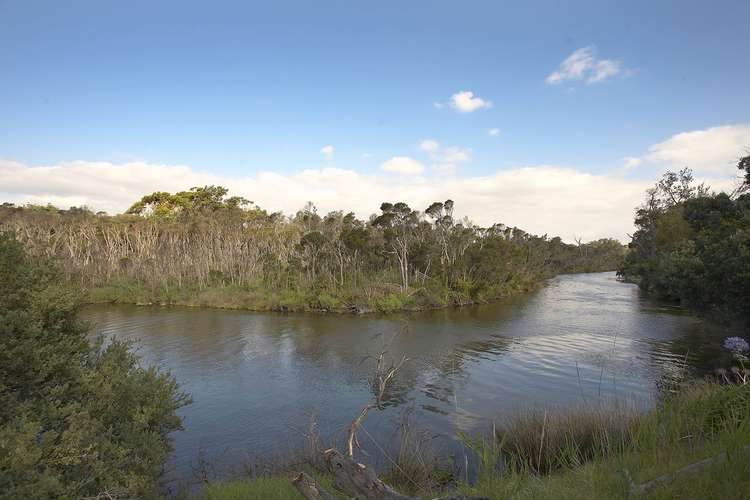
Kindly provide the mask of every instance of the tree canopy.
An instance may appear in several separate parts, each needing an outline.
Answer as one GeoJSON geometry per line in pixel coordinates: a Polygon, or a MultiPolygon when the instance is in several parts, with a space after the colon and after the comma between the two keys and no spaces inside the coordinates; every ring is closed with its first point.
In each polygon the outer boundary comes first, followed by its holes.
{"type": "Polygon", "coordinates": [[[728,319],[750,320],[750,259],[750,155],[739,159],[738,168],[745,174],[744,182],[732,195],[724,193],[710,193],[706,187],[695,182],[689,169],[666,173],[653,189],[648,191],[646,202],[636,210],[635,224],[636,230],[629,245],[630,250],[619,271],[621,276],[639,283],[643,289],[661,298],[677,301],[697,311],[716,314],[728,319]]]}

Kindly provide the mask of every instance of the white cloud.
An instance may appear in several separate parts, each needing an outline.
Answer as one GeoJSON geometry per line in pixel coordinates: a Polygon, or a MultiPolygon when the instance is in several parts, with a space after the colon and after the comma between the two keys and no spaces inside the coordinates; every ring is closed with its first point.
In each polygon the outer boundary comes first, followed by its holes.
{"type": "Polygon", "coordinates": [[[597,59],[596,54],[596,48],[593,46],[587,46],[576,50],[559,65],[558,69],[549,75],[545,80],[547,84],[555,85],[568,81],[583,81],[587,84],[600,83],[623,72],[622,62],[606,59],[597,59]]]}
{"type": "Polygon", "coordinates": [[[443,161],[450,163],[463,162],[471,160],[471,155],[470,150],[465,150],[454,146],[446,149],[442,156],[443,161]]]}
{"type": "MultiPolygon", "coordinates": [[[[492,107],[492,103],[477,96],[476,97],[472,91],[459,91],[451,96],[448,105],[455,110],[461,113],[469,113],[479,109],[492,107]]],[[[435,107],[440,109],[444,107],[444,103],[434,103],[435,107]]]]}
{"type": "MultiPolygon", "coordinates": [[[[135,162],[120,164],[78,161],[48,166],[32,166],[10,161],[0,161],[0,201],[45,203],[49,202],[62,207],[87,205],[94,209],[115,213],[124,210],[143,195],[158,190],[173,192],[210,184],[226,186],[232,195],[242,195],[268,210],[292,214],[308,200],[313,201],[323,213],[333,210],[351,210],[364,219],[374,213],[383,201],[405,201],[415,208],[424,210],[434,200],[452,199],[456,201],[458,215],[467,216],[484,227],[500,221],[537,234],[559,235],[569,242],[574,234],[588,239],[609,236],[625,239],[625,233],[632,232],[632,209],[642,201],[644,191],[652,182],[633,181],[614,176],[588,174],[576,169],[557,166],[531,166],[499,171],[491,175],[470,177],[454,175],[454,166],[438,163],[431,170],[440,175],[429,177],[398,177],[362,174],[351,170],[328,168],[301,171],[287,175],[263,172],[247,177],[220,176],[198,171],[188,167],[135,162]]],[[[384,164],[388,171],[422,173],[423,166],[415,160],[397,156],[384,164]]]]}
{"type": "Polygon", "coordinates": [[[750,124],[735,124],[679,133],[666,140],[651,147],[646,157],[650,161],[663,163],[673,169],[685,167],[689,167],[697,172],[733,175],[738,173],[736,166],[738,159],[750,149],[750,124]]]}
{"type": "Polygon", "coordinates": [[[334,146],[330,145],[327,145],[322,148],[321,148],[320,152],[324,155],[325,158],[329,160],[333,158],[333,153],[334,155],[335,150],[334,146]]]}
{"type": "Polygon", "coordinates": [[[500,134],[501,130],[498,128],[490,128],[487,132],[488,136],[493,137],[497,136],[500,134]]]}
{"type": "Polygon", "coordinates": [[[642,158],[634,157],[627,157],[623,159],[623,169],[626,171],[634,169],[640,166],[643,162],[642,158]]]}
{"type": "Polygon", "coordinates": [[[434,173],[440,176],[453,176],[456,172],[456,165],[452,163],[436,163],[438,164],[433,164],[431,168],[434,173]]]}
{"type": "Polygon", "coordinates": [[[426,139],[421,141],[419,146],[421,150],[432,154],[437,152],[440,146],[438,142],[432,139],[426,139]]]}
{"type": "Polygon", "coordinates": [[[383,171],[395,173],[403,175],[416,175],[422,173],[424,170],[424,166],[418,161],[409,157],[401,156],[396,156],[385,162],[380,167],[383,171]]]}
{"type": "Polygon", "coordinates": [[[456,163],[471,161],[471,149],[464,149],[454,146],[442,149],[439,142],[433,139],[426,139],[420,142],[420,149],[428,154],[431,159],[436,163],[431,166],[432,171],[440,175],[453,175],[457,168],[456,163]]]}
{"type": "MultiPolygon", "coordinates": [[[[521,166],[482,176],[456,175],[456,162],[469,157],[469,151],[452,147],[437,150],[431,176],[416,176],[426,170],[419,161],[406,157],[395,157],[380,165],[384,171],[398,173],[406,176],[366,175],[347,169],[328,168],[300,171],[293,174],[262,172],[247,177],[230,177],[198,171],[188,166],[155,164],[138,161],[116,164],[105,162],[74,161],[47,166],[30,166],[16,161],[0,160],[0,202],[53,204],[62,207],[86,205],[95,210],[121,212],[145,194],[155,191],[177,191],[205,185],[224,185],[234,195],[244,196],[268,210],[292,214],[309,199],[323,212],[342,209],[354,211],[360,218],[367,218],[384,201],[404,201],[421,210],[436,200],[452,199],[457,202],[457,215],[468,216],[478,224],[485,226],[500,222],[538,234],[558,235],[569,242],[575,234],[587,240],[602,237],[626,238],[626,233],[631,233],[633,208],[642,203],[645,190],[652,186],[659,173],[646,180],[625,178],[621,168],[610,175],[593,175],[574,168],[551,165],[521,166]],[[449,155],[454,161],[444,161],[449,155]]],[[[736,124],[678,134],[650,148],[646,156],[624,158],[624,167],[634,168],[648,162],[667,168],[677,168],[687,165],[694,169],[697,177],[715,189],[731,189],[738,157],[750,147],[750,124],[736,124]]]]}

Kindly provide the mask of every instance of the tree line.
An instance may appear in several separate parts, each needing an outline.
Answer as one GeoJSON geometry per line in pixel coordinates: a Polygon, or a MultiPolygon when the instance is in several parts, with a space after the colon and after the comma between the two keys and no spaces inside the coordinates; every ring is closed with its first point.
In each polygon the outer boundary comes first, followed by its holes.
{"type": "Polygon", "coordinates": [[[267,212],[246,199],[228,196],[226,187],[206,186],[176,193],[156,192],[139,199],[123,214],[112,216],[82,208],[60,210],[54,207],[3,205],[0,209],[0,227],[10,229],[32,254],[58,258],[69,279],[90,290],[110,290],[100,296],[129,300],[123,289],[142,295],[144,301],[179,302],[187,289],[192,296],[217,297],[251,308],[297,308],[342,309],[361,306],[384,310],[480,302],[532,287],[539,280],[560,273],[617,269],[625,248],[616,240],[604,239],[584,244],[567,244],[558,237],[537,236],[499,223],[485,229],[454,215],[454,201],[435,202],[421,212],[403,202],[383,203],[378,213],[363,221],[350,212],[334,211],[322,216],[311,202],[291,217],[267,212]]]}
{"type": "Polygon", "coordinates": [[[742,183],[731,193],[712,193],[706,185],[695,182],[691,171],[686,168],[678,172],[667,172],[647,194],[645,203],[636,210],[635,219],[636,230],[629,245],[629,251],[619,271],[621,277],[638,283],[642,289],[660,298],[679,302],[693,310],[729,320],[750,321],[750,212],[750,154],[739,159],[737,167],[743,175],[742,183]]]}

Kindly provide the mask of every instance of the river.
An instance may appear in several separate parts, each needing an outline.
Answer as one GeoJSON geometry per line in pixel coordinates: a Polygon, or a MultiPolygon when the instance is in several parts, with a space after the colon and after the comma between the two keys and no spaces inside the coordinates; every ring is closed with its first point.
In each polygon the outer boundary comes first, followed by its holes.
{"type": "Polygon", "coordinates": [[[235,469],[244,461],[286,453],[304,445],[310,414],[315,413],[321,435],[327,440],[342,431],[373,397],[367,381],[373,370],[373,359],[387,343],[389,358],[410,357],[397,378],[389,408],[369,414],[361,440],[364,450],[388,449],[393,445],[394,431],[408,408],[412,421],[435,436],[434,444],[440,448],[455,449],[457,432],[478,433],[487,431],[491,421],[530,408],[564,407],[599,400],[623,399],[648,407],[661,384],[687,373],[699,374],[711,368],[711,359],[716,353],[704,323],[680,309],[654,303],[642,297],[636,286],[616,281],[614,273],[562,275],[547,282],[534,293],[489,305],[388,316],[362,316],[258,313],[205,309],[122,306],[94,306],[83,311],[94,333],[137,341],[138,351],[144,362],[169,369],[195,402],[180,411],[186,431],[173,434],[175,448],[169,466],[172,476],[188,478],[201,453],[220,471],[235,469]]]}

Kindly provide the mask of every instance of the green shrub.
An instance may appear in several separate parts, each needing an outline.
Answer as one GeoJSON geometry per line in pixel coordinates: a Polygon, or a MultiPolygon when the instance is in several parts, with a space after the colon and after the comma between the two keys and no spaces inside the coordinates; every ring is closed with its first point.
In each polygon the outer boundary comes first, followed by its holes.
{"type": "Polygon", "coordinates": [[[405,295],[390,293],[377,299],[376,298],[375,306],[378,311],[385,313],[395,312],[403,309],[407,303],[405,295]]]}
{"type": "Polygon", "coordinates": [[[323,310],[330,311],[335,310],[341,306],[341,301],[337,298],[322,291],[318,296],[317,300],[318,308],[323,310]]]}
{"type": "Polygon", "coordinates": [[[27,256],[11,234],[0,234],[0,493],[9,498],[79,498],[107,492],[113,495],[147,498],[157,496],[164,462],[170,450],[169,433],[182,428],[176,410],[190,401],[180,390],[172,377],[153,368],[142,368],[126,344],[114,340],[104,349],[100,344],[90,347],[85,327],[77,320],[79,297],[69,288],[60,285],[62,278],[56,268],[47,262],[34,260],[27,256]]]}

